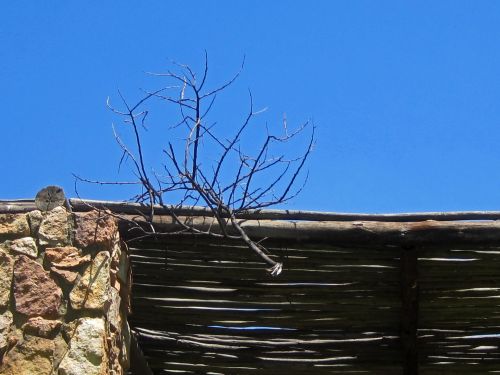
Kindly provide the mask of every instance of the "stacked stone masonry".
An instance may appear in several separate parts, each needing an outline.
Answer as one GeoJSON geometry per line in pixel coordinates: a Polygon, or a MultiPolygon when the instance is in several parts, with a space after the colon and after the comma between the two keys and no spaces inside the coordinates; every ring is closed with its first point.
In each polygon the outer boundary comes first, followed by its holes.
{"type": "Polygon", "coordinates": [[[71,214],[62,206],[47,212],[33,211],[26,214],[0,214],[0,374],[15,375],[115,375],[126,374],[129,364],[129,329],[126,318],[129,311],[129,280],[130,276],[127,253],[120,241],[116,220],[104,211],[71,214]]]}

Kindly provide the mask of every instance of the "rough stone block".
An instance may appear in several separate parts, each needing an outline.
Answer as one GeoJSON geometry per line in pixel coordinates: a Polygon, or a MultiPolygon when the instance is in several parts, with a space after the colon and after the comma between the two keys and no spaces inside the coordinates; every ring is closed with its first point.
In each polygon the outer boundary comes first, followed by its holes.
{"type": "Polygon", "coordinates": [[[29,227],[26,214],[0,214],[0,237],[12,238],[21,237],[25,237],[30,235],[30,227],[29,227]]]}
{"type": "Polygon", "coordinates": [[[123,317],[121,313],[121,298],[118,291],[111,287],[109,293],[110,297],[110,301],[108,309],[106,313],[107,321],[113,328],[114,331],[118,331],[121,330],[122,322],[123,317]]]}
{"type": "Polygon", "coordinates": [[[94,247],[103,250],[109,250],[112,245],[118,229],[117,220],[107,212],[94,210],[89,212],[76,214],[76,226],[75,241],[77,245],[83,247],[81,248],[94,247]]]}
{"type": "Polygon", "coordinates": [[[8,306],[9,302],[12,284],[13,272],[14,261],[12,257],[4,250],[0,249],[0,308],[4,308],[8,306]]]}
{"type": "Polygon", "coordinates": [[[53,337],[57,332],[61,328],[62,322],[58,320],[48,320],[41,317],[34,317],[29,319],[22,327],[24,333],[32,335],[46,338],[53,337]]]}
{"type": "Polygon", "coordinates": [[[57,246],[69,244],[70,222],[70,216],[64,207],[58,207],[46,213],[40,225],[38,232],[38,238],[41,245],[57,246]]]}
{"type": "Polygon", "coordinates": [[[11,251],[9,252],[13,253],[23,254],[35,259],[38,255],[38,251],[37,246],[35,240],[31,237],[25,237],[23,238],[17,239],[10,241],[6,241],[6,247],[11,251]]]}
{"type": "Polygon", "coordinates": [[[71,292],[70,297],[71,306],[76,310],[81,309],[103,310],[106,302],[109,300],[110,278],[110,254],[106,251],[102,251],[96,255],[93,261],[86,269],[84,273],[71,292]]]}
{"type": "Polygon", "coordinates": [[[61,303],[62,291],[50,277],[40,264],[21,254],[14,264],[14,295],[16,311],[29,317],[40,316],[49,318],[58,316],[61,303]]]}
{"type": "Polygon", "coordinates": [[[39,210],[33,210],[35,211],[30,211],[28,214],[28,219],[30,227],[31,235],[35,238],[37,234],[43,218],[42,212],[39,210]]]}
{"type": "Polygon", "coordinates": [[[9,345],[9,336],[12,324],[13,324],[13,317],[12,313],[8,310],[6,311],[0,315],[0,353],[4,352],[4,351],[9,345]]]}
{"type": "Polygon", "coordinates": [[[90,255],[83,256],[80,250],[74,247],[70,246],[61,247],[47,248],[45,252],[45,260],[49,263],[51,267],[55,267],[61,269],[69,269],[78,267],[84,264],[88,264],[91,260],[90,255]]]}
{"type": "Polygon", "coordinates": [[[14,347],[14,349],[9,352],[4,359],[4,368],[1,369],[0,373],[6,375],[52,375],[55,345],[53,340],[27,335],[24,340],[14,347]]]}
{"type": "Polygon", "coordinates": [[[59,375],[100,375],[105,374],[106,361],[105,344],[105,327],[104,320],[100,318],[82,318],[76,323],[76,327],[70,343],[70,348],[66,355],[61,362],[59,366],[59,375]]]}

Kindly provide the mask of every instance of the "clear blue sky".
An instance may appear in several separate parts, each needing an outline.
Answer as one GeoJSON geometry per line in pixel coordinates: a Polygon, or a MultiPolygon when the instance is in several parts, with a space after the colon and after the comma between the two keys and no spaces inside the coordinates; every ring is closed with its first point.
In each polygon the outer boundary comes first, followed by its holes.
{"type": "MultiPolygon", "coordinates": [[[[385,212],[444,210],[500,210],[500,1],[492,1],[169,1],[4,1],[0,7],[0,39],[1,131],[0,199],[33,197],[44,185],[59,184],[73,197],[73,172],[89,178],[116,179],[119,154],[110,129],[114,118],[105,107],[106,97],[116,98],[117,88],[133,99],[140,89],[159,86],[142,72],[163,70],[171,59],[199,66],[207,49],[215,83],[233,74],[245,54],[246,66],[240,79],[227,95],[236,101],[220,101],[220,127],[227,126],[246,109],[245,90],[251,88],[258,107],[270,107],[262,121],[278,123],[285,112],[290,125],[313,119],[317,127],[317,145],[309,163],[310,181],[302,194],[285,207],[334,211],[385,212]]],[[[80,194],[93,199],[125,199],[130,192],[82,186],[80,194]]]]}

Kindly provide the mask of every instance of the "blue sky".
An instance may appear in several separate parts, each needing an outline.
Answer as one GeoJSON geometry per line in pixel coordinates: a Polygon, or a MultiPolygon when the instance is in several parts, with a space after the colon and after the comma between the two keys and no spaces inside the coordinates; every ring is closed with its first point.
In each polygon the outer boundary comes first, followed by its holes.
{"type": "MultiPolygon", "coordinates": [[[[210,60],[213,84],[233,75],[245,55],[246,66],[239,80],[218,103],[219,129],[230,129],[247,108],[246,89],[251,88],[257,107],[269,107],[261,122],[278,126],[285,112],[289,124],[299,124],[311,118],[317,127],[317,143],[308,165],[310,181],[301,195],[282,208],[361,212],[445,211],[450,210],[500,210],[500,1],[188,1],[21,1],[3,3],[0,7],[0,83],[3,94],[0,103],[2,137],[0,173],[0,199],[33,197],[42,186],[60,184],[69,196],[74,196],[72,173],[103,180],[122,179],[116,170],[120,154],[112,136],[111,123],[117,119],[105,107],[106,97],[117,98],[117,88],[132,100],[140,96],[139,88],[155,88],[160,84],[143,72],[166,70],[170,59],[200,67],[206,49],[210,60]]],[[[82,185],[80,195],[96,199],[126,199],[131,191],[82,185]]],[[[152,122],[150,128],[163,129],[152,122]]]]}

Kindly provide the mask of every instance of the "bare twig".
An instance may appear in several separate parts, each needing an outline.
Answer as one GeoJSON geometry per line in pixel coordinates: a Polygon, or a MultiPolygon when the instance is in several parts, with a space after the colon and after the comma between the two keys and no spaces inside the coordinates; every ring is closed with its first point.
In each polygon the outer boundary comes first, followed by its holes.
{"type": "Polygon", "coordinates": [[[237,216],[246,212],[284,203],[296,196],[302,189],[307,177],[298,189],[296,185],[313,148],[315,132],[314,125],[306,147],[302,154],[291,158],[284,155],[273,156],[275,145],[288,143],[303,133],[310,123],[304,123],[293,131],[289,131],[286,116],[283,120],[283,135],[272,134],[266,127],[263,143],[259,147],[245,151],[242,142],[245,132],[260,112],[254,112],[253,95],[249,90],[249,108],[247,114],[232,135],[219,135],[216,128],[217,122],[208,122],[211,111],[214,107],[217,96],[229,87],[240,75],[244,66],[244,58],[238,72],[227,81],[215,88],[206,90],[209,67],[207,54],[205,53],[204,67],[199,80],[196,73],[189,65],[173,63],[178,72],[148,73],[175,82],[160,89],[149,91],[143,89],[144,96],[133,105],[129,104],[122,93],[118,92],[124,109],[116,109],[107,101],[108,108],[123,120],[123,124],[130,130],[133,142],[127,145],[113,126],[114,137],[122,152],[119,166],[129,160],[137,181],[117,182],[107,182],[85,179],[75,175],[76,181],[106,185],[141,185],[142,191],[132,198],[143,207],[149,207],[147,213],[143,210],[137,213],[138,220],[127,219],[131,229],[138,232],[135,238],[158,237],[183,234],[212,236],[240,240],[270,267],[269,271],[274,277],[282,271],[282,263],[273,259],[263,244],[263,239],[252,239],[245,230],[237,216]],[[145,157],[143,139],[149,112],[145,105],[154,99],[177,106],[179,117],[173,128],[184,125],[187,130],[182,150],[172,141],[168,141],[163,153],[166,157],[162,165],[164,172],[161,176],[152,170],[145,157]],[[208,208],[214,224],[202,229],[196,227],[191,220],[178,216],[175,211],[181,206],[196,205],[200,203],[208,208]],[[155,209],[168,212],[179,229],[168,233],[159,233],[154,226],[155,209]],[[168,193],[181,193],[177,206],[166,204],[163,197],[168,193]],[[207,150],[219,152],[213,163],[207,156],[207,150]],[[170,96],[170,90],[178,91],[170,96]]]}

